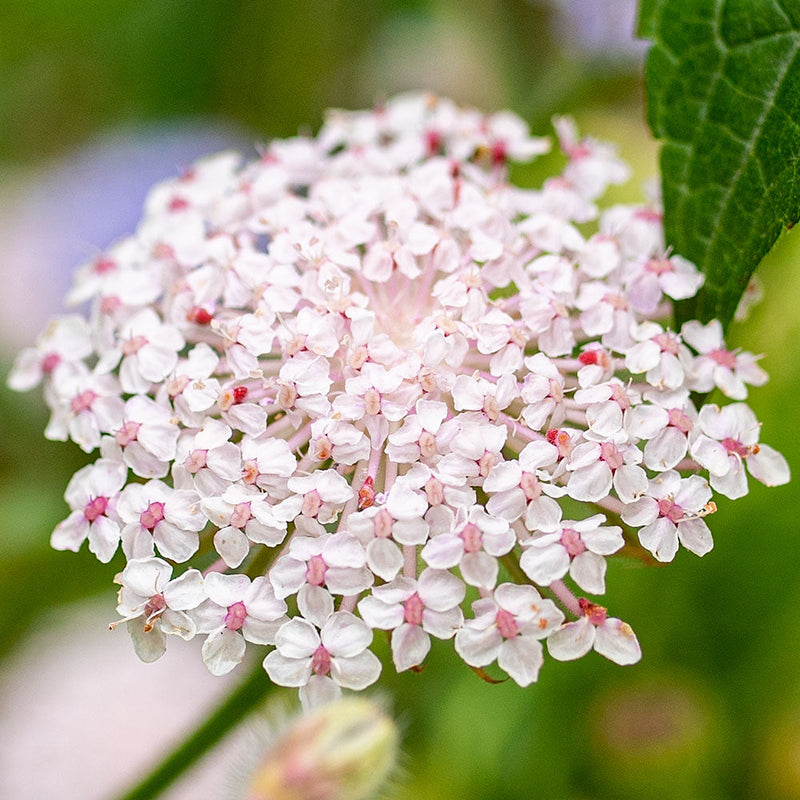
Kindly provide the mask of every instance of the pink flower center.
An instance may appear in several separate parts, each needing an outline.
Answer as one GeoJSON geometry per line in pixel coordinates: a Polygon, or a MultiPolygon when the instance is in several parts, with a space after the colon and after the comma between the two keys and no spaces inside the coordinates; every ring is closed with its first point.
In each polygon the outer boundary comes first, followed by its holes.
{"type": "Polygon", "coordinates": [[[102,496],[94,498],[87,503],[84,509],[83,515],[86,520],[91,523],[95,521],[99,517],[105,514],[109,502],[109,498],[102,496]]]}
{"type": "Polygon", "coordinates": [[[179,196],[174,196],[169,202],[168,207],[170,211],[174,212],[184,210],[189,208],[189,203],[186,199],[179,196]]]}
{"type": "Polygon", "coordinates": [[[391,534],[393,520],[390,514],[385,509],[381,509],[375,517],[373,521],[374,531],[375,536],[379,538],[388,538],[391,534]]]}
{"type": "Polygon", "coordinates": [[[646,270],[660,276],[660,275],[673,272],[674,268],[671,262],[665,258],[659,259],[651,259],[646,266],[646,270]]]}
{"type": "Polygon", "coordinates": [[[441,136],[436,130],[429,130],[424,134],[427,157],[433,157],[441,154],[443,146],[443,141],[441,136]]]}
{"type": "Polygon", "coordinates": [[[736,357],[734,353],[725,349],[715,349],[708,353],[709,357],[718,364],[733,370],[736,365],[736,357]]]}
{"type": "Polygon", "coordinates": [[[154,620],[163,613],[167,606],[164,596],[160,592],[150,598],[144,609],[145,620],[144,629],[146,633],[152,630],[154,620]]]}
{"type": "Polygon", "coordinates": [[[612,388],[611,397],[619,406],[624,411],[630,409],[630,399],[627,394],[624,387],[616,384],[612,388]]]}
{"type": "Polygon", "coordinates": [[[321,555],[315,555],[310,558],[307,563],[306,580],[310,585],[321,586],[324,582],[327,565],[321,555]]]}
{"type": "Polygon", "coordinates": [[[642,208],[637,210],[634,214],[635,218],[640,220],[657,224],[661,222],[662,218],[661,212],[648,208],[642,208]]]}
{"type": "Polygon", "coordinates": [[[583,553],[586,549],[579,532],[573,529],[566,528],[563,529],[560,541],[568,553],[571,559],[583,553]]]}
{"type": "Polygon", "coordinates": [[[97,274],[104,274],[112,271],[117,268],[116,262],[109,258],[105,257],[99,257],[93,264],[93,271],[97,274]]]}
{"type": "Polygon", "coordinates": [[[679,347],[678,340],[673,335],[666,333],[661,333],[653,337],[653,341],[659,346],[662,351],[677,355],[679,347]]]}
{"type": "Polygon", "coordinates": [[[540,496],[542,492],[541,486],[537,478],[533,473],[523,472],[520,482],[520,487],[524,493],[527,500],[533,500],[540,496]]]}
{"type": "Polygon", "coordinates": [[[90,409],[97,396],[95,392],[91,390],[87,390],[74,397],[71,401],[71,409],[75,415],[90,409]]]}
{"type": "Polygon", "coordinates": [[[588,617],[591,623],[596,626],[602,625],[606,620],[607,612],[606,608],[591,602],[584,598],[579,598],[579,605],[585,617],[588,617]]]}
{"type": "Polygon", "coordinates": [[[376,493],[374,487],[374,478],[368,475],[364,481],[358,493],[358,505],[359,509],[364,509],[374,505],[376,493]]]}
{"type": "MultiPolygon", "coordinates": [[[[245,484],[252,485],[256,483],[259,476],[259,470],[257,461],[255,459],[251,459],[243,463],[242,474],[242,479],[245,484]]],[[[199,451],[195,451],[196,454],[199,451]]]]}
{"type": "Polygon", "coordinates": [[[468,523],[462,530],[460,535],[464,543],[464,550],[468,553],[480,551],[482,547],[482,537],[480,529],[474,523],[468,523]]]}
{"type": "Polygon", "coordinates": [[[124,424],[117,432],[115,435],[115,441],[122,447],[124,447],[137,439],[138,430],[142,426],[138,423],[130,421],[124,424]]]}
{"type": "Polygon", "coordinates": [[[624,296],[612,293],[609,293],[603,296],[602,301],[612,306],[616,310],[623,311],[628,309],[628,301],[624,296]]]}
{"type": "Polygon", "coordinates": [[[414,625],[421,625],[422,619],[424,609],[424,605],[418,594],[414,593],[404,604],[404,621],[414,625]]]}
{"type": "Polygon", "coordinates": [[[141,526],[152,533],[157,524],[164,519],[164,503],[158,502],[151,502],[147,508],[140,514],[140,522],[141,526]]]}
{"type": "Polygon", "coordinates": [[[438,479],[431,477],[427,482],[424,487],[428,501],[431,506],[441,505],[444,501],[444,486],[438,479]]]}
{"type": "Polygon", "coordinates": [[[624,462],[623,457],[614,443],[610,442],[604,442],[600,444],[601,455],[601,459],[605,461],[613,472],[614,471],[621,467],[624,462]]]}
{"type": "Polygon", "coordinates": [[[374,387],[370,387],[364,394],[364,407],[366,415],[374,416],[380,413],[381,409],[381,395],[374,387]]]}
{"type": "Polygon", "coordinates": [[[311,492],[307,493],[304,497],[301,509],[302,514],[307,517],[315,517],[322,505],[321,498],[316,490],[312,490],[311,492]]]}
{"type": "Polygon", "coordinates": [[[683,411],[677,408],[673,408],[668,410],[668,420],[670,425],[676,428],[686,435],[691,431],[692,425],[690,417],[683,411]]]}
{"type": "Polygon", "coordinates": [[[106,296],[101,299],[100,307],[101,313],[105,315],[109,315],[116,311],[122,304],[121,299],[117,296],[106,296]]]}
{"type": "Polygon", "coordinates": [[[189,473],[194,474],[207,465],[207,450],[196,449],[188,455],[184,463],[185,468],[189,473]]]}
{"type": "Polygon", "coordinates": [[[429,458],[435,455],[437,451],[435,435],[428,431],[423,431],[420,436],[419,441],[420,453],[422,457],[429,458]]]}
{"type": "Polygon", "coordinates": [[[496,616],[495,623],[500,634],[506,639],[510,639],[516,637],[519,633],[519,628],[513,615],[508,611],[504,609],[498,609],[496,616]]]}
{"type": "Polygon", "coordinates": [[[569,456],[573,449],[573,445],[569,435],[566,430],[550,429],[546,433],[546,439],[558,449],[559,457],[562,458],[569,456]]]}
{"type": "Polygon", "coordinates": [[[49,375],[57,367],[61,360],[59,353],[48,353],[43,359],[41,365],[42,372],[49,375]]]}
{"type": "Polygon", "coordinates": [[[149,342],[143,335],[137,335],[129,339],[123,344],[122,349],[124,355],[132,355],[136,353],[149,342]]]}
{"type": "Polygon", "coordinates": [[[684,510],[670,499],[665,498],[658,501],[658,505],[659,515],[668,519],[676,524],[684,518],[684,510]]]}
{"type": "Polygon", "coordinates": [[[312,671],[318,675],[325,675],[329,674],[331,665],[331,657],[329,652],[321,643],[312,656],[312,671]]]}
{"type": "Polygon", "coordinates": [[[501,166],[505,164],[507,159],[507,149],[505,143],[501,141],[496,141],[491,148],[491,158],[493,166],[501,166]]]}
{"type": "Polygon", "coordinates": [[[251,506],[249,502],[242,502],[235,506],[230,518],[230,525],[235,528],[244,528],[251,518],[251,506]]]}
{"type": "Polygon", "coordinates": [[[224,622],[225,627],[229,630],[233,631],[237,631],[241,629],[247,616],[247,611],[245,605],[241,600],[228,607],[224,622]]]}
{"type": "Polygon", "coordinates": [[[742,458],[745,458],[752,453],[751,449],[744,445],[738,440],[731,438],[725,438],[721,442],[728,452],[737,455],[742,458]]]}

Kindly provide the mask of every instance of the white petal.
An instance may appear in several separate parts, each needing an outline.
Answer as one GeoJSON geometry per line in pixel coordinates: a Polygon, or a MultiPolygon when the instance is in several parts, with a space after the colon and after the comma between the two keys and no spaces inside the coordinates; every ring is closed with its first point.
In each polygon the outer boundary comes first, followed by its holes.
{"type": "Polygon", "coordinates": [[[422,630],[420,626],[403,623],[392,633],[391,645],[393,661],[397,672],[400,672],[422,663],[430,650],[431,646],[430,638],[426,632],[422,630]]]}
{"type": "Polygon", "coordinates": [[[520,558],[520,566],[529,578],[541,586],[547,586],[554,581],[563,577],[569,568],[570,564],[570,557],[564,546],[559,543],[554,543],[545,547],[530,546],[525,549],[520,558]]]}
{"type": "Polygon", "coordinates": [[[250,544],[248,538],[239,529],[228,526],[216,532],[213,539],[215,548],[226,564],[230,568],[236,568],[241,564],[249,552],[250,544]]]}
{"type": "Polygon", "coordinates": [[[245,639],[238,633],[224,628],[220,628],[208,636],[202,647],[202,659],[206,666],[213,675],[220,676],[228,673],[243,660],[246,650],[245,639]]]}
{"type": "Polygon", "coordinates": [[[758,452],[751,455],[747,458],[747,467],[750,474],[758,480],[767,486],[783,485],[790,480],[790,472],[788,464],[784,456],[767,445],[761,444],[758,452]]]}
{"type": "Polygon", "coordinates": [[[638,641],[633,631],[627,623],[615,618],[607,618],[603,625],[597,627],[595,636],[594,647],[596,651],[613,662],[622,665],[628,665],[638,662],[641,658],[641,649],[638,641]]]}
{"type": "Polygon", "coordinates": [[[288,659],[296,660],[310,657],[320,645],[320,637],[315,627],[308,621],[296,617],[291,619],[281,627],[276,636],[276,645],[281,654],[288,659]]]}
{"type": "Polygon", "coordinates": [[[493,626],[484,630],[480,630],[470,627],[465,627],[456,633],[454,644],[456,651],[467,664],[477,667],[483,667],[493,662],[496,658],[503,640],[496,627],[493,626]]]}
{"type": "Polygon", "coordinates": [[[666,518],[660,518],[639,530],[639,539],[642,545],[654,555],[659,561],[666,562],[672,561],[678,549],[678,539],[676,525],[666,518]]]}
{"type": "Polygon", "coordinates": [[[677,530],[678,538],[683,546],[698,556],[702,556],[709,552],[713,547],[713,541],[711,533],[706,523],[701,519],[690,519],[678,523],[677,530]]]}
{"type": "Polygon", "coordinates": [[[350,657],[337,656],[331,659],[331,676],[341,687],[357,690],[363,689],[376,681],[380,675],[381,669],[381,662],[371,651],[365,650],[350,657]]]}
{"type": "Polygon", "coordinates": [[[443,570],[428,568],[423,571],[419,579],[418,588],[419,596],[426,607],[441,612],[454,608],[464,599],[466,588],[463,582],[450,572],[443,570]]]}
{"type": "Polygon", "coordinates": [[[539,671],[543,662],[543,653],[541,643],[535,639],[525,636],[517,636],[504,642],[500,648],[497,661],[499,666],[506,671],[517,684],[524,687],[537,680],[539,671]]]}
{"type": "Polygon", "coordinates": [[[478,551],[479,552],[466,553],[463,557],[460,565],[461,573],[467,584],[485,589],[492,589],[496,584],[499,568],[498,561],[486,552],[478,551]]]}
{"type": "Polygon", "coordinates": [[[588,653],[594,643],[595,635],[595,629],[587,617],[583,617],[574,622],[567,623],[547,638],[548,650],[551,656],[562,661],[577,659],[588,653]]]}
{"type": "Polygon", "coordinates": [[[605,590],[605,575],[607,566],[606,561],[602,556],[587,550],[576,557],[570,566],[570,575],[578,586],[585,591],[594,594],[603,594],[605,590]]]}
{"type": "Polygon", "coordinates": [[[333,614],[324,625],[320,635],[323,644],[332,655],[338,657],[353,657],[369,646],[373,637],[372,632],[364,622],[348,612],[341,611],[333,614]]]}
{"type": "Polygon", "coordinates": [[[206,599],[203,576],[197,569],[189,569],[179,577],[169,582],[165,588],[163,594],[168,606],[172,609],[181,611],[195,608],[206,599]]]}
{"type": "Polygon", "coordinates": [[[128,621],[127,627],[132,639],[135,651],[140,660],[146,663],[154,662],[162,656],[166,649],[166,635],[156,623],[150,630],[144,630],[143,617],[128,621]]]}
{"type": "Polygon", "coordinates": [[[308,584],[304,584],[297,593],[297,599],[298,609],[304,618],[321,628],[333,613],[334,609],[334,602],[330,593],[320,586],[312,586],[308,584]]]}
{"type": "Polygon", "coordinates": [[[297,687],[303,686],[308,682],[312,668],[312,661],[311,657],[299,658],[288,658],[284,656],[277,650],[273,650],[264,659],[263,666],[271,680],[275,683],[282,686],[297,687]]]}

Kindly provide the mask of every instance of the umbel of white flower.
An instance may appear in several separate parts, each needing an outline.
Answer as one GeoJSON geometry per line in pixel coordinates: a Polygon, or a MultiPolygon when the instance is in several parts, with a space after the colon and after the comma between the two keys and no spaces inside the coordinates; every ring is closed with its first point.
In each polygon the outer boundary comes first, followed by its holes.
{"type": "Polygon", "coordinates": [[[592,649],[623,665],[641,658],[633,630],[592,598],[605,592],[607,558],[623,549],[670,562],[680,545],[700,556],[713,547],[705,517],[715,509],[714,492],[733,499],[747,493],[749,475],[771,486],[789,480],[786,461],[759,440],[759,423],[744,401],[749,387],[767,380],[752,354],[727,349],[717,322],[670,331],[671,301],[692,296],[703,282],[694,266],[664,248],[660,211],[652,205],[597,207],[605,187],[628,178],[628,169],[610,146],[578,137],[570,121],[555,121],[566,167],[536,190],[509,183],[507,163],[531,158],[550,147],[511,113],[485,115],[427,95],[406,95],[366,113],[332,112],[318,135],[271,142],[253,164],[229,152],[198,162],[181,176],[153,188],[137,232],[80,269],[70,303],[90,303],[90,315],[58,318],[17,361],[9,383],[24,390],[42,381],[52,413],[46,436],[75,442],[98,459],[74,475],[65,494],[72,512],[53,532],[53,546],[77,551],[84,541],[103,563],[121,547],[128,564],[119,575],[119,611],[143,660],[157,659],[169,636],[204,636],[203,660],[215,675],[233,670],[249,647],[267,648],[263,666],[274,683],[298,687],[306,705],[373,684],[382,666],[370,649],[375,629],[389,632],[394,665],[401,671],[422,664],[434,639],[451,639],[464,662],[478,669],[495,662],[521,686],[536,680],[546,648],[555,659],[576,659],[592,649]],[[733,403],[696,408],[691,395],[716,389],[733,403]]]}

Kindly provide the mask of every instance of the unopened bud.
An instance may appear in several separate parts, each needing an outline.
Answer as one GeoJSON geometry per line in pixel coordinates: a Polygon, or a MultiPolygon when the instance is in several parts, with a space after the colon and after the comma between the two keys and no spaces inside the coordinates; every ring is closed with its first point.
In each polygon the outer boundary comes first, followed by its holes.
{"type": "Polygon", "coordinates": [[[344,698],[305,713],[293,722],[268,752],[255,771],[246,794],[246,800],[361,800],[372,796],[388,778],[396,762],[399,737],[395,724],[377,704],[365,698],[344,698]]]}

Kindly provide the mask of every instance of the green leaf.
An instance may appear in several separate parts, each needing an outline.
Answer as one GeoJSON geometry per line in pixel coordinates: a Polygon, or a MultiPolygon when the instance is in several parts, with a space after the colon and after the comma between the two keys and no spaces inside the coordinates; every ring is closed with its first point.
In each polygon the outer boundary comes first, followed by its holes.
{"type": "Polygon", "coordinates": [[[653,41],[646,63],[645,76],[648,123],[657,139],[662,140],[661,165],[666,242],[674,251],[694,262],[706,275],[706,283],[696,297],[677,304],[678,324],[692,317],[705,322],[715,317],[728,324],[753,271],[777,239],[783,227],[790,228],[800,217],[800,0],[641,0],[638,35],[653,41]]]}

